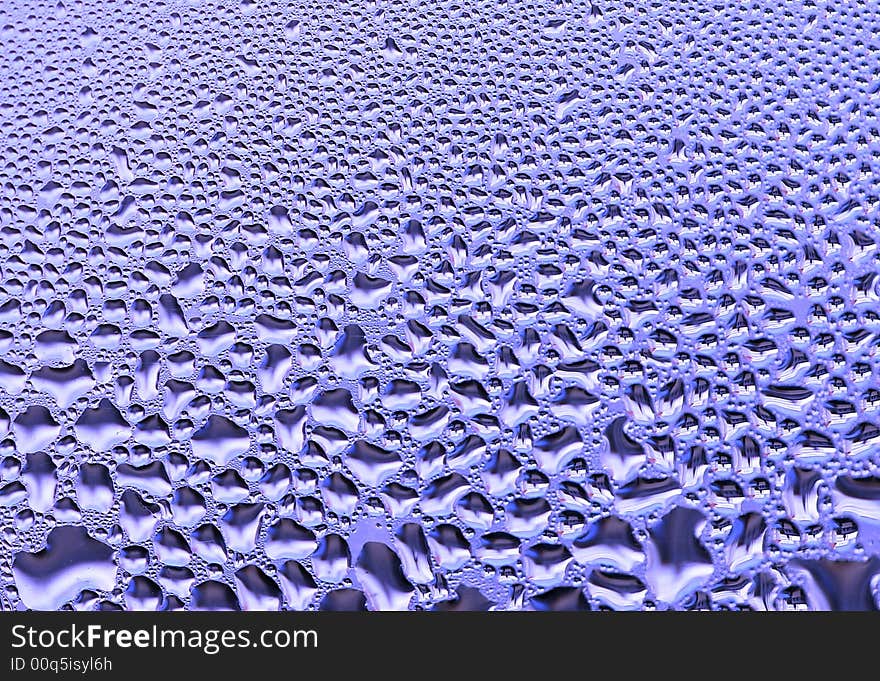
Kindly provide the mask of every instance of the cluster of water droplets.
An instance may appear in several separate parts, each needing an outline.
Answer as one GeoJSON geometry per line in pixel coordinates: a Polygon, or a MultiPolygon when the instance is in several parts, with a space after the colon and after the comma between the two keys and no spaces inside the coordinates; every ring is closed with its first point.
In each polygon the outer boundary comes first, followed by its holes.
{"type": "Polygon", "coordinates": [[[874,608],[878,601],[880,499],[878,206],[880,17],[866,2],[568,1],[473,0],[468,2],[183,0],[152,1],[4,0],[0,12],[0,601],[2,609],[433,609],[874,608]]]}

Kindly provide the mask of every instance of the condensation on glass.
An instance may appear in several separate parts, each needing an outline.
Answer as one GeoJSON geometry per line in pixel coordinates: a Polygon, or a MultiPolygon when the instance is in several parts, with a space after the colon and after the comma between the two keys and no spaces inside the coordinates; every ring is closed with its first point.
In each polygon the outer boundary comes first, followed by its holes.
{"type": "Polygon", "coordinates": [[[342,2],[3,0],[0,11],[0,605],[4,609],[166,609],[874,609],[878,602],[880,494],[878,407],[878,84],[880,17],[866,2],[578,1],[342,2]]]}

